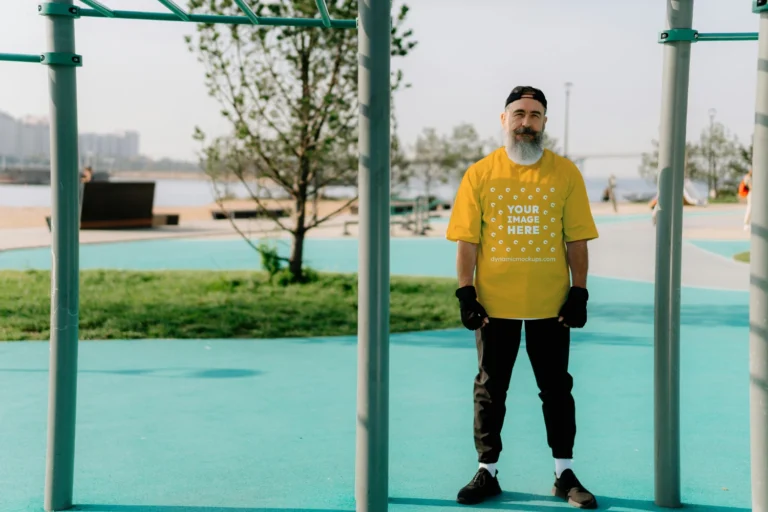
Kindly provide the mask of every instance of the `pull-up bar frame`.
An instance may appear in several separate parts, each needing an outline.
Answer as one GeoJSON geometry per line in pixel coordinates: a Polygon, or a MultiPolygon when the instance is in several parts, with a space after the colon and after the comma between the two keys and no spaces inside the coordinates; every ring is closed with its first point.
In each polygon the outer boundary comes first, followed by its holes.
{"type": "Polygon", "coordinates": [[[656,255],[654,339],[654,418],[655,502],[658,506],[674,508],[681,507],[680,448],[680,314],[683,194],[687,112],[691,47],[692,43],[708,41],[759,41],[759,53],[753,165],[751,253],[750,321],[750,396],[752,499],[753,511],[768,512],[768,73],[768,0],[753,0],[753,12],[760,14],[760,31],[756,33],[700,33],[692,28],[693,0],[667,0],[667,28],[659,34],[658,41],[664,45],[661,123],[659,151],[659,180],[656,255]]]}
{"type": "Polygon", "coordinates": [[[262,17],[257,15],[244,0],[235,0],[244,16],[200,15],[188,13],[171,0],[159,0],[170,12],[166,13],[112,10],[96,0],[81,0],[92,9],[82,9],[70,0],[52,0],[38,6],[38,12],[46,18],[49,51],[40,55],[0,54],[0,61],[46,64],[49,69],[52,204],[51,221],[52,243],[50,359],[48,425],[44,502],[45,511],[65,510],[73,506],[77,383],[79,303],[79,193],[76,68],[83,65],[82,57],[75,53],[75,20],[82,17],[264,26],[292,26],[358,30],[359,168],[359,215],[360,219],[359,252],[357,446],[355,495],[357,512],[384,512],[387,508],[388,484],[389,304],[390,126],[390,81],[391,11],[390,0],[358,0],[358,20],[336,20],[331,18],[325,0],[316,0],[320,19],[262,17]]]}

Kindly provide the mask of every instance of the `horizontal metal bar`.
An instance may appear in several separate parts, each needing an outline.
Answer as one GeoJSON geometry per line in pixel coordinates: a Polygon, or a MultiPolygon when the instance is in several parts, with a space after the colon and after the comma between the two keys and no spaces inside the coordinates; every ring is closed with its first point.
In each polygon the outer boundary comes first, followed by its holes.
{"type": "Polygon", "coordinates": [[[106,17],[113,18],[114,14],[112,10],[95,0],[79,0],[83,3],[89,6],[97,11],[101,13],[106,17]]]}
{"type": "Polygon", "coordinates": [[[246,15],[252,22],[254,24],[260,24],[260,17],[255,14],[251,7],[246,4],[244,0],[235,0],[235,2],[238,6],[246,15]]]}
{"type": "MultiPolygon", "coordinates": [[[[286,26],[322,28],[324,25],[322,20],[305,18],[291,18],[259,17],[259,24],[266,26],[286,26]]],[[[253,23],[251,19],[246,16],[233,16],[188,14],[188,22],[207,24],[240,24],[249,25],[253,23]]],[[[185,21],[170,13],[127,11],[113,10],[114,18],[119,19],[126,19],[160,21],[185,21]]],[[[357,29],[357,20],[331,20],[331,28],[346,29],[357,29]]],[[[105,17],[105,15],[95,10],[87,9],[81,9],[81,17],[105,17]]]]}
{"type": "Polygon", "coordinates": [[[37,55],[21,54],[14,54],[0,53],[0,61],[16,62],[41,63],[43,57],[39,54],[37,55]]]}
{"type": "Polygon", "coordinates": [[[331,20],[327,6],[326,1],[324,0],[315,0],[324,25],[327,29],[331,27],[331,20]]]}
{"type": "Polygon", "coordinates": [[[161,3],[183,21],[189,21],[188,14],[171,0],[159,0],[160,4],[161,3]]]}
{"type": "Polygon", "coordinates": [[[697,39],[699,41],[754,41],[758,40],[758,32],[752,33],[699,33],[697,39]]]}

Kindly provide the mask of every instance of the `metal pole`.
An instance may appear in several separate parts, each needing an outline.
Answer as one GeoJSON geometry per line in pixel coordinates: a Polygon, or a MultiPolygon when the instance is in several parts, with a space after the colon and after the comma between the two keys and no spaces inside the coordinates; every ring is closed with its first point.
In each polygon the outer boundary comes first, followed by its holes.
{"type": "Polygon", "coordinates": [[[391,13],[390,0],[358,0],[359,18],[358,25],[359,117],[359,222],[358,375],[356,458],[356,512],[385,512],[388,505],[388,412],[389,390],[389,313],[390,143],[390,81],[391,13]]]}
{"type": "MultiPolygon", "coordinates": [[[[654,378],[655,428],[655,504],[664,507],[680,507],[680,451],[679,384],[681,263],[683,192],[686,143],[686,127],[691,44],[688,40],[664,43],[664,58],[659,155],[659,185],[656,250],[654,378]]],[[[667,28],[692,28],[693,0],[667,0],[667,28]]]]}
{"type": "MultiPolygon", "coordinates": [[[[46,511],[66,509],[72,507],[75,440],[78,340],[79,292],[79,196],[76,67],[52,64],[48,67],[49,86],[52,204],[51,218],[52,246],[50,362],[47,454],[45,480],[44,507],[46,511]]],[[[48,52],[75,53],[74,18],[58,15],[47,15],[48,52]]],[[[69,7],[73,5],[73,0],[53,0],[57,3],[69,7]]]]}
{"type": "Polygon", "coordinates": [[[760,512],[768,510],[768,12],[760,12],[756,109],[753,148],[753,173],[751,225],[750,334],[749,340],[750,366],[750,404],[752,509],[760,512]]]}
{"type": "Polygon", "coordinates": [[[570,82],[566,82],[565,87],[566,91],[565,114],[564,125],[565,123],[564,138],[564,157],[568,158],[569,152],[568,153],[569,135],[569,121],[570,99],[570,90],[573,84],[570,82]]]}

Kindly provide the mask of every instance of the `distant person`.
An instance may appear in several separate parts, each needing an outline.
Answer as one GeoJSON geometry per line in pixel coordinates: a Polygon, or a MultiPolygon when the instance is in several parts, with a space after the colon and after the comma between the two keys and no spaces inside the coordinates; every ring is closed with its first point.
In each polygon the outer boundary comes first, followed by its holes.
{"type": "Polygon", "coordinates": [[[469,167],[460,184],[446,233],[448,239],[457,242],[458,297],[462,324],[475,333],[478,357],[478,372],[474,381],[474,444],[478,454],[479,468],[471,481],[458,492],[457,501],[462,504],[476,504],[501,493],[496,467],[502,448],[501,433],[505,415],[505,402],[512,372],[521,342],[521,329],[525,325],[527,351],[540,392],[548,443],[554,458],[554,493],[578,508],[596,508],[596,499],[578,480],[571,466],[576,430],[575,405],[572,393],[573,380],[568,371],[570,328],[582,328],[587,322],[587,282],[588,260],[587,241],[598,237],[583,177],[573,162],[542,147],[548,101],[540,90],[525,86],[514,88],[506,101],[501,123],[505,133],[505,145],[469,167]]]}
{"type": "Polygon", "coordinates": [[[90,167],[85,167],[82,173],[81,174],[81,181],[82,183],[86,183],[92,181],[93,177],[93,171],[91,167],[89,166],[90,167]]]}
{"type": "Polygon", "coordinates": [[[741,181],[739,188],[739,195],[745,198],[747,203],[745,215],[743,221],[743,230],[749,232],[751,228],[751,199],[752,177],[752,170],[751,168],[741,181]]]}
{"type": "Polygon", "coordinates": [[[604,191],[603,202],[611,202],[614,212],[617,213],[617,203],[615,195],[616,181],[615,175],[611,174],[608,180],[608,185],[604,191]]]}

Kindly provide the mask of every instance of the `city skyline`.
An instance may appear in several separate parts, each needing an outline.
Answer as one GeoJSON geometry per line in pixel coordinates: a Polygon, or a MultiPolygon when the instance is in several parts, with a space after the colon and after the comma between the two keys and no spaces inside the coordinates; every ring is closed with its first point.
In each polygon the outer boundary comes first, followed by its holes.
{"type": "MultiPolygon", "coordinates": [[[[0,108],[0,157],[8,157],[21,159],[30,158],[50,158],[50,124],[47,116],[26,115],[16,118],[0,108]]],[[[140,133],[136,130],[125,129],[108,132],[80,132],[79,137],[79,147],[81,158],[86,159],[90,157],[109,158],[135,158],[141,156],[140,147],[140,133]]]]}

